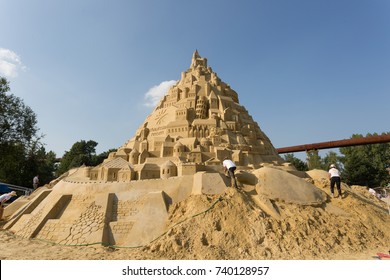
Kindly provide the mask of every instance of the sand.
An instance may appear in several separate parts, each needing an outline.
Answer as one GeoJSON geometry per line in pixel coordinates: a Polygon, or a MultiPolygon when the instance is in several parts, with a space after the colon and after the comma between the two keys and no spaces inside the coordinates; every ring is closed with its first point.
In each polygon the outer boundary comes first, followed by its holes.
{"type": "MultiPolygon", "coordinates": [[[[242,185],[242,189],[227,188],[223,195],[192,195],[185,200],[170,207],[167,231],[154,241],[142,247],[105,247],[101,245],[81,246],[67,246],[52,244],[42,240],[21,238],[8,231],[0,230],[0,259],[5,260],[159,260],[253,260],[257,259],[272,260],[365,260],[374,259],[377,252],[390,253],[390,217],[386,203],[369,194],[366,188],[358,186],[347,186],[343,184],[343,198],[328,198],[327,202],[317,206],[305,206],[273,200],[273,207],[280,213],[281,219],[275,219],[262,211],[257,202],[255,187],[251,185],[242,185]]],[[[321,176],[316,177],[312,171],[311,179],[307,179],[329,195],[329,183],[321,176]]]]}

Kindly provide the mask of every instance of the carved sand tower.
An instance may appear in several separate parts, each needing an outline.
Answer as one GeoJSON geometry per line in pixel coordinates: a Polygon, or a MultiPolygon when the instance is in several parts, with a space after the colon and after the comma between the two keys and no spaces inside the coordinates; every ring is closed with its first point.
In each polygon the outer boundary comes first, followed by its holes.
{"type": "MultiPolygon", "coordinates": [[[[82,167],[72,170],[47,186],[38,189],[30,196],[20,198],[6,208],[5,215],[9,221],[4,227],[23,237],[42,239],[60,244],[75,245],[101,244],[123,246],[141,246],[149,243],[167,230],[168,208],[192,195],[213,194],[221,194],[226,191],[229,183],[222,170],[221,162],[227,155],[235,162],[239,170],[244,170],[248,174],[266,164],[280,167],[283,162],[267,137],[239,101],[237,93],[219,78],[207,64],[207,59],[200,57],[196,50],[189,69],[181,74],[181,78],[167,93],[130,140],[107,158],[103,163],[95,167],[82,167]]],[[[321,203],[323,196],[314,190],[308,194],[302,195],[295,188],[294,193],[294,203],[305,197],[304,204],[321,203]]],[[[263,197],[263,205],[271,215],[277,216],[272,208],[272,204],[263,197]]],[[[258,187],[258,193],[267,191],[266,195],[279,196],[273,190],[258,187]]],[[[256,185],[256,175],[245,182],[253,181],[256,185]]],[[[286,197],[286,188],[281,188],[280,192],[286,197]]]]}
{"type": "MultiPolygon", "coordinates": [[[[134,165],[154,162],[161,165],[163,161],[169,160],[179,166],[178,175],[182,174],[181,164],[194,164],[196,171],[207,170],[211,166],[220,164],[227,155],[240,167],[257,167],[263,162],[278,163],[282,161],[268,138],[249,114],[245,107],[239,104],[238,95],[229,85],[223,82],[207,64],[207,59],[200,57],[199,53],[195,50],[189,69],[181,74],[181,78],[166,94],[154,110],[136,132],[135,136],[115,153],[111,155],[112,158],[121,157],[134,165]]],[[[138,171],[138,179],[142,179],[138,171]]]]}

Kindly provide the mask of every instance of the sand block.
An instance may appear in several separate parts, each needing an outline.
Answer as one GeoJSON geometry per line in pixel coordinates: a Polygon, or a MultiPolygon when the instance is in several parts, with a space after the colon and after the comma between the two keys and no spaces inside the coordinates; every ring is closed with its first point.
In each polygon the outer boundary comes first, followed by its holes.
{"type": "Polygon", "coordinates": [[[284,171],[273,168],[265,167],[254,171],[253,173],[258,177],[258,183],[256,186],[256,191],[261,194],[273,200],[281,201],[303,205],[319,205],[325,202],[327,198],[325,193],[310,183],[309,183],[303,179],[284,171]]]}
{"type": "Polygon", "coordinates": [[[11,231],[18,232],[18,235],[22,236],[26,238],[34,238],[42,228],[48,220],[57,217],[60,212],[64,209],[71,199],[71,195],[54,195],[49,203],[40,203],[30,214],[26,214],[22,216],[16,224],[11,227],[11,231]]]}
{"type": "Polygon", "coordinates": [[[98,194],[87,199],[87,197],[78,195],[54,193],[46,199],[46,203],[41,203],[29,213],[28,209],[23,214],[17,222],[11,227],[11,231],[17,232],[17,234],[27,238],[36,238],[67,245],[85,245],[98,243],[102,243],[105,237],[104,233],[105,225],[107,222],[107,209],[109,205],[109,194],[98,194]]]}
{"type": "Polygon", "coordinates": [[[305,173],[307,172],[295,170],[288,170],[287,172],[300,178],[308,178],[308,175],[305,173]]]}
{"type": "Polygon", "coordinates": [[[13,203],[6,207],[4,212],[6,217],[9,221],[4,226],[5,230],[11,228],[19,219],[23,214],[29,214],[48,196],[51,192],[51,190],[43,189],[34,195],[25,197],[21,197],[13,203]]]}
{"type": "Polygon", "coordinates": [[[230,179],[228,178],[224,175],[220,173],[215,173],[197,172],[194,176],[192,194],[220,194],[224,192],[226,188],[226,187],[230,185],[230,179]]]}
{"type": "Polygon", "coordinates": [[[109,226],[110,230],[110,241],[111,245],[136,247],[146,245],[163,234],[166,230],[166,226],[168,214],[168,206],[169,197],[162,191],[148,193],[144,199],[134,208],[135,214],[128,217],[111,222],[109,226]]]}

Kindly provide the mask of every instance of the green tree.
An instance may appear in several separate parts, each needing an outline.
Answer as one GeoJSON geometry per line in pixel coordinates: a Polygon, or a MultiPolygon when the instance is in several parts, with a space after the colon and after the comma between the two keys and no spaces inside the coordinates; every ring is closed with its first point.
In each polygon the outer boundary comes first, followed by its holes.
{"type": "Polygon", "coordinates": [[[6,94],[9,90],[8,81],[4,78],[0,78],[0,144],[21,144],[27,147],[33,142],[34,138],[39,138],[37,134],[38,130],[37,123],[37,119],[35,114],[30,107],[26,106],[21,99],[11,94],[6,94]]]}
{"type": "Polygon", "coordinates": [[[295,157],[294,154],[290,153],[284,155],[284,160],[287,162],[291,163],[297,170],[302,171],[307,171],[308,169],[308,168],[307,164],[298,158],[295,157]]]}
{"type": "Polygon", "coordinates": [[[28,186],[23,179],[25,175],[23,171],[25,166],[25,151],[24,146],[19,143],[10,144],[6,143],[1,143],[0,146],[0,181],[3,182],[17,185],[28,186]]]}
{"type": "Polygon", "coordinates": [[[57,176],[59,176],[64,173],[73,168],[79,167],[83,165],[90,166],[95,166],[101,163],[107,157],[109,152],[113,151],[115,150],[111,150],[98,155],[96,155],[95,147],[99,144],[92,140],[86,141],[82,140],[73,144],[70,150],[65,152],[64,156],[62,158],[59,166],[56,172],[57,176]]]}
{"type": "Polygon", "coordinates": [[[30,174],[29,177],[29,184],[32,184],[32,179],[35,175],[39,175],[40,182],[44,184],[52,181],[55,177],[55,169],[56,155],[53,151],[46,152],[45,148],[41,145],[29,153],[26,159],[26,173],[30,174]]]}
{"type": "Polygon", "coordinates": [[[307,156],[307,163],[308,167],[310,170],[315,169],[324,169],[321,156],[319,155],[318,150],[312,150],[306,152],[307,156]]]}
{"type": "Polygon", "coordinates": [[[322,165],[325,170],[329,169],[329,168],[331,164],[335,164],[340,171],[344,170],[343,169],[343,163],[342,165],[343,160],[343,157],[339,155],[335,152],[333,151],[329,151],[322,160],[322,165]]]}
{"type": "MultiPolygon", "coordinates": [[[[390,165],[390,143],[380,143],[382,144],[360,145],[361,146],[344,147],[340,148],[340,152],[344,155],[343,163],[344,167],[343,177],[347,184],[351,185],[356,184],[371,187],[376,187],[385,185],[390,181],[390,177],[388,169],[390,165]]],[[[361,134],[355,134],[351,137],[354,138],[363,137],[361,134]]],[[[372,136],[374,135],[368,134],[366,136],[372,136]]],[[[390,133],[382,133],[386,135],[390,133]]]]}
{"type": "Polygon", "coordinates": [[[43,176],[41,182],[46,183],[54,177],[52,173],[54,166],[42,166],[52,155],[48,157],[41,141],[42,136],[38,134],[37,120],[36,115],[31,108],[24,104],[23,100],[17,97],[12,94],[8,93],[10,89],[8,81],[4,78],[0,77],[0,169],[0,181],[7,183],[24,186],[32,186],[31,179],[37,174],[42,171],[51,173],[51,176],[43,176]]]}

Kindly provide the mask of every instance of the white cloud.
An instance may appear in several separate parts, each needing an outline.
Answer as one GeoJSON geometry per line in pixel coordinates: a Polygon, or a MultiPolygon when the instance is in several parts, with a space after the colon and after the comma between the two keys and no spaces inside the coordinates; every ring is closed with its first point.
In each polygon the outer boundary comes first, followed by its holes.
{"type": "Polygon", "coordinates": [[[18,72],[21,70],[25,71],[27,69],[26,68],[21,61],[20,57],[14,52],[8,49],[0,48],[0,75],[4,76],[7,78],[13,78],[18,76],[18,72]]]}
{"type": "Polygon", "coordinates": [[[147,91],[144,97],[146,101],[145,101],[144,105],[148,107],[155,107],[163,96],[166,94],[170,87],[176,83],[178,81],[172,80],[168,81],[164,81],[162,82],[158,85],[154,86],[147,91]]]}

